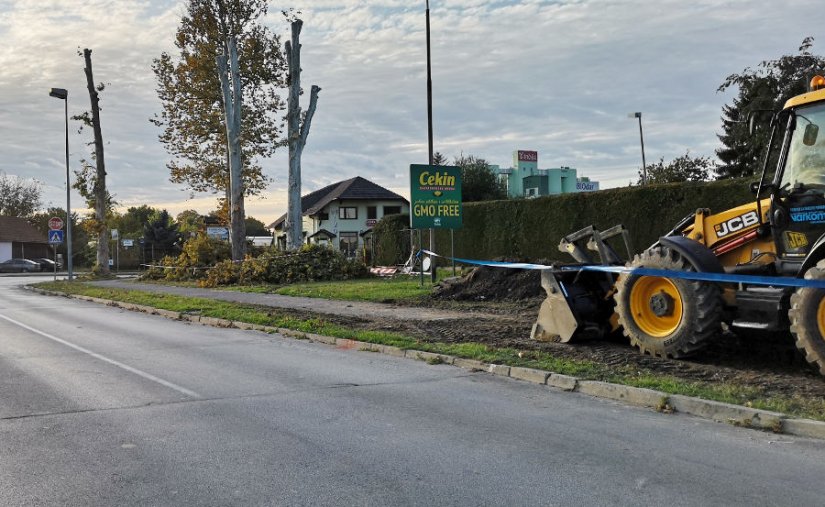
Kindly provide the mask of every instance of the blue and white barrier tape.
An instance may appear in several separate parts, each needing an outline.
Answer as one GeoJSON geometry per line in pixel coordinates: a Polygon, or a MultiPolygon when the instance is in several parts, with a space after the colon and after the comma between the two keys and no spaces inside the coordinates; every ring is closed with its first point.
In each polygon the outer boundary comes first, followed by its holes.
{"type": "Polygon", "coordinates": [[[744,284],[783,287],[812,288],[825,289],[825,279],[821,280],[805,279],[789,277],[762,276],[704,272],[678,271],[639,267],[592,265],[562,265],[558,266],[523,263],[517,263],[494,261],[483,261],[443,256],[422,248],[418,255],[422,253],[432,256],[446,259],[465,264],[515,269],[540,270],[551,270],[555,272],[566,272],[589,271],[642,276],[653,276],[680,279],[724,283],[740,283],[744,284]]]}

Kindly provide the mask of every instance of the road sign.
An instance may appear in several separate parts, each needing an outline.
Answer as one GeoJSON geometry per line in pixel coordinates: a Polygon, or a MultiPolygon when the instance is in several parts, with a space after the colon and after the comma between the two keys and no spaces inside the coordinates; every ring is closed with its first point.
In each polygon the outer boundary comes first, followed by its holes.
{"type": "Polygon", "coordinates": [[[119,231],[116,229],[112,229],[111,232],[111,236],[112,240],[117,241],[119,238],[119,231]]]}
{"type": "Polygon", "coordinates": [[[63,220],[59,217],[53,217],[49,219],[48,224],[50,230],[59,230],[63,228],[64,224],[63,220]]]}
{"type": "Polygon", "coordinates": [[[132,239],[123,239],[122,242],[122,246],[125,247],[132,247],[134,244],[134,240],[132,239]]]}
{"type": "Polygon", "coordinates": [[[411,193],[410,205],[411,228],[443,228],[456,229],[462,227],[462,198],[461,171],[459,167],[448,166],[418,165],[414,164],[410,166],[411,193]]]}
{"type": "Polygon", "coordinates": [[[64,239],[63,230],[50,230],[48,236],[48,240],[49,244],[59,244],[63,243],[64,239]]]}
{"type": "Polygon", "coordinates": [[[215,239],[224,240],[229,240],[229,232],[228,228],[224,227],[207,227],[206,232],[207,236],[215,239]]]}

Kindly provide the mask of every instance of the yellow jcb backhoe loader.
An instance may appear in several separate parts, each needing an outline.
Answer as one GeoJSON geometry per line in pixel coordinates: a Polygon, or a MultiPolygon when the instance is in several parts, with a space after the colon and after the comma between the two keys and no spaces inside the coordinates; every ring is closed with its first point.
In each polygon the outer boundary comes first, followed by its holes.
{"type": "Polygon", "coordinates": [[[760,179],[750,186],[756,197],[753,202],[716,214],[702,208],[684,219],[652,246],[626,263],[611,245],[621,235],[629,257],[632,251],[627,231],[620,225],[603,232],[589,227],[563,238],[558,248],[570,254],[578,263],[542,272],[542,284],[547,293],[531,336],[536,340],[565,342],[589,335],[602,335],[620,328],[640,352],[662,357],[682,358],[698,352],[718,333],[723,322],[734,328],[792,331],[798,349],[825,376],[825,222],[825,130],[820,134],[820,125],[825,125],[825,78],[817,75],[811,82],[811,91],[788,100],[782,111],[772,115],[770,139],[760,179]]]}

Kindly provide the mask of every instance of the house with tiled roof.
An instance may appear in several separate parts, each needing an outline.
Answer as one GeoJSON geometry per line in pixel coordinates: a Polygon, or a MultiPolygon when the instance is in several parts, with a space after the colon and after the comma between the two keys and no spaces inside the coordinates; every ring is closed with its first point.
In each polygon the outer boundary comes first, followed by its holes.
{"type": "MultiPolygon", "coordinates": [[[[402,196],[359,176],[332,184],[303,196],[301,202],[303,228],[305,243],[324,244],[339,248],[349,256],[354,256],[363,245],[372,228],[384,215],[409,214],[409,201],[402,196]]],[[[279,245],[285,246],[285,235],[282,228],[287,215],[285,213],[267,227],[275,232],[279,245]]]]}
{"type": "Polygon", "coordinates": [[[46,236],[40,232],[23,218],[4,216],[0,216],[0,262],[13,258],[27,258],[31,259],[51,256],[46,236]]]}

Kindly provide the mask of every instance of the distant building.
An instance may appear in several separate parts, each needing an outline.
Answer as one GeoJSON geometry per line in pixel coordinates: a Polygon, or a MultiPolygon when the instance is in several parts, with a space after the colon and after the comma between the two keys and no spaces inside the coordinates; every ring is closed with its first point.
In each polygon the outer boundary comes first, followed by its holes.
{"type": "Polygon", "coordinates": [[[13,258],[26,258],[31,259],[49,257],[51,253],[46,236],[41,233],[23,218],[16,217],[0,216],[0,262],[13,258]]]}
{"type": "MultiPolygon", "coordinates": [[[[303,196],[301,202],[303,221],[302,227],[306,243],[327,245],[338,248],[352,258],[365,245],[365,240],[378,220],[387,215],[409,213],[409,202],[404,197],[361,177],[356,177],[351,179],[339,182],[303,196]]],[[[285,234],[283,230],[286,213],[267,227],[275,232],[277,244],[281,247],[285,247],[285,234]]]]}
{"type": "Polygon", "coordinates": [[[599,183],[590,181],[588,177],[577,178],[577,169],[564,166],[554,168],[538,169],[538,151],[517,150],[513,154],[513,168],[501,168],[497,166],[492,166],[493,169],[506,184],[508,196],[512,198],[521,197],[531,198],[540,196],[587,191],[594,191],[599,189],[599,183]]]}

